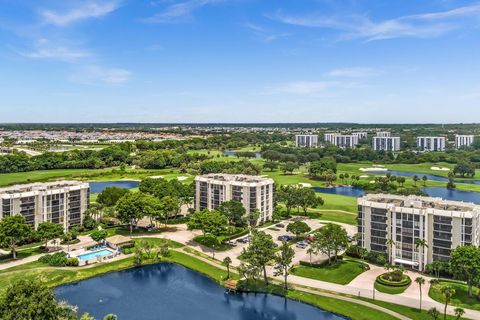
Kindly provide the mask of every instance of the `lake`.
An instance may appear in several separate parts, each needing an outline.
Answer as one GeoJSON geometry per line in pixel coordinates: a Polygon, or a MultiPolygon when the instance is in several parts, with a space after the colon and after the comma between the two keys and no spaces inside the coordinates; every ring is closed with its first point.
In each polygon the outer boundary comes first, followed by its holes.
{"type": "Polygon", "coordinates": [[[347,186],[341,186],[337,187],[313,187],[314,191],[316,192],[332,194],[345,195],[345,196],[360,197],[364,196],[366,193],[362,188],[347,186]]]}
{"type": "Polygon", "coordinates": [[[64,300],[73,305],[79,306],[79,313],[88,312],[99,320],[109,313],[114,313],[122,320],[156,320],[160,319],[171,320],[183,320],[187,319],[204,320],[263,320],[267,319],[284,320],[302,320],[306,319],[327,320],[341,320],[345,318],[320,309],[310,305],[268,294],[228,294],[225,289],[212,280],[196,272],[176,264],[166,263],[152,265],[116,272],[56,288],[55,293],[59,300],[64,300]]]}
{"type": "Polygon", "coordinates": [[[89,182],[90,188],[90,193],[94,194],[102,192],[105,188],[114,186],[116,187],[129,189],[133,188],[138,187],[140,183],[139,181],[127,180],[120,180],[116,181],[103,181],[89,182]]]}
{"type": "MultiPolygon", "coordinates": [[[[425,176],[429,179],[427,180],[442,182],[448,182],[448,178],[446,177],[429,174],[426,174],[415,172],[400,171],[394,170],[389,170],[385,171],[368,171],[364,173],[380,175],[385,175],[389,173],[394,176],[398,176],[407,177],[411,178],[416,175],[417,176],[421,179],[424,175],[425,176]]],[[[454,180],[458,183],[477,184],[480,184],[480,180],[469,180],[456,179],[454,180]]]]}
{"type": "MultiPolygon", "coordinates": [[[[223,154],[225,155],[232,156],[236,156],[236,152],[234,151],[224,151],[223,154]]],[[[257,158],[261,158],[261,153],[257,152],[255,152],[255,157],[257,158]]]]}

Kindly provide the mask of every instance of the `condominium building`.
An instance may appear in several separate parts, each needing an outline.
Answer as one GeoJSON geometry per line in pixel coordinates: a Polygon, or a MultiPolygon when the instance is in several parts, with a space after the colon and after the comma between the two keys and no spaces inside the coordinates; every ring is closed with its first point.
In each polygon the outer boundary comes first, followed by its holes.
{"type": "Polygon", "coordinates": [[[469,244],[480,246],[480,206],[470,203],[443,200],[439,198],[412,196],[403,196],[379,194],[370,194],[358,199],[358,232],[360,236],[359,245],[370,251],[381,253],[387,253],[390,264],[403,265],[421,271],[425,270],[425,265],[434,261],[448,261],[452,250],[459,246],[469,244]],[[425,246],[419,243],[423,239],[425,246]]]}
{"type": "Polygon", "coordinates": [[[400,151],[401,146],[401,142],[400,137],[390,137],[380,136],[377,136],[373,137],[373,150],[378,151],[386,151],[395,152],[400,151]]]}
{"type": "Polygon", "coordinates": [[[356,135],[347,135],[336,133],[326,133],[325,136],[325,141],[335,145],[336,146],[340,148],[353,148],[358,145],[359,139],[360,138],[356,135]]]}
{"type": "Polygon", "coordinates": [[[61,224],[65,230],[73,226],[81,225],[85,211],[88,207],[89,201],[89,184],[84,182],[76,181],[58,181],[60,182],[37,183],[0,188],[0,199],[1,203],[0,212],[0,219],[13,215],[22,215],[25,219],[32,227],[37,228],[40,223],[45,222],[51,222],[61,224]]]}
{"type": "Polygon", "coordinates": [[[417,137],[417,146],[420,152],[421,151],[444,151],[445,149],[446,142],[446,138],[444,137],[417,137]]]}
{"type": "Polygon", "coordinates": [[[258,210],[260,213],[260,223],[271,220],[273,212],[273,205],[274,183],[273,179],[257,176],[226,174],[208,174],[195,177],[195,197],[194,206],[196,210],[215,210],[224,202],[232,200],[241,202],[245,208],[248,215],[251,211],[258,210]]]}
{"type": "Polygon", "coordinates": [[[316,135],[295,135],[295,139],[296,147],[301,147],[314,148],[318,147],[318,136],[316,135]]]}
{"type": "Polygon", "coordinates": [[[353,136],[357,136],[359,140],[363,139],[367,139],[368,135],[367,132],[353,132],[352,134],[353,136]]]}
{"type": "Polygon", "coordinates": [[[475,136],[473,135],[455,135],[455,146],[458,150],[459,149],[463,147],[468,147],[473,143],[475,136]]]}
{"type": "Polygon", "coordinates": [[[391,135],[391,133],[387,131],[379,131],[377,132],[376,133],[376,137],[390,137],[391,135]]]}

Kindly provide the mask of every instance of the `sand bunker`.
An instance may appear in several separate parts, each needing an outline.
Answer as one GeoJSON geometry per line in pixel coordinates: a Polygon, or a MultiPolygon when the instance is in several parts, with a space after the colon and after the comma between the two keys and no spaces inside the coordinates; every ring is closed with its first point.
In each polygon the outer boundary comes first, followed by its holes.
{"type": "Polygon", "coordinates": [[[155,179],[163,179],[163,176],[151,176],[148,178],[155,179]]]}
{"type": "Polygon", "coordinates": [[[381,172],[389,170],[387,168],[373,167],[371,168],[359,168],[359,171],[366,172],[381,172]]]}
{"type": "Polygon", "coordinates": [[[182,181],[188,179],[188,177],[184,176],[179,176],[176,178],[180,181],[182,181]]]}
{"type": "Polygon", "coordinates": [[[313,186],[309,183],[299,183],[297,184],[303,187],[309,188],[313,186]]]}
{"type": "Polygon", "coordinates": [[[438,167],[434,166],[430,168],[431,170],[440,171],[450,171],[450,169],[446,167],[438,167]]]}

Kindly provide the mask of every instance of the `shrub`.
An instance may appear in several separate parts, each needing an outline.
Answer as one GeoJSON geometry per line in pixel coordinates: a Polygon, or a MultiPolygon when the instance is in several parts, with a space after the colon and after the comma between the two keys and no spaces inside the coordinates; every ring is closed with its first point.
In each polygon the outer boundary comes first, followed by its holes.
{"type": "Polygon", "coordinates": [[[385,265],[387,261],[387,254],[385,253],[379,253],[371,251],[371,252],[368,253],[365,259],[370,262],[374,264],[381,265],[385,265]]]}
{"type": "Polygon", "coordinates": [[[376,282],[383,285],[391,287],[400,287],[409,286],[411,283],[411,278],[407,276],[402,274],[401,278],[400,279],[396,278],[393,280],[394,279],[389,277],[392,272],[389,273],[385,273],[381,275],[376,278],[376,282]],[[398,279],[398,281],[395,280],[398,279]]]}
{"type": "Polygon", "coordinates": [[[79,261],[78,258],[72,257],[71,257],[67,259],[67,266],[73,266],[75,267],[79,265],[79,261]]]}
{"type": "Polygon", "coordinates": [[[48,254],[39,258],[38,261],[42,263],[47,264],[51,266],[62,267],[67,265],[67,260],[66,253],[62,252],[58,252],[53,254],[52,255],[48,254]]]}
{"type": "Polygon", "coordinates": [[[368,253],[366,249],[357,245],[349,245],[346,250],[345,253],[347,256],[356,258],[360,258],[362,259],[366,257],[368,253]]]}

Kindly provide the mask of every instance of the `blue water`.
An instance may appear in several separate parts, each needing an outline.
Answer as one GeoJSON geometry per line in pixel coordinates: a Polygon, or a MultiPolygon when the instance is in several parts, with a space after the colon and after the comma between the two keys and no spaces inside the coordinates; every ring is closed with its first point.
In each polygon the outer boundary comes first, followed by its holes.
{"type": "Polygon", "coordinates": [[[79,307],[79,313],[88,312],[96,318],[101,318],[109,313],[114,313],[122,320],[183,320],[187,319],[198,320],[303,320],[311,319],[320,320],[339,320],[344,318],[312,306],[273,295],[261,294],[227,294],[224,288],[205,276],[179,265],[167,263],[153,265],[113,273],[83,281],[76,284],[62,286],[55,290],[57,298],[79,307]]]}
{"type": "Polygon", "coordinates": [[[97,251],[84,254],[77,256],[78,259],[82,261],[85,261],[93,259],[100,256],[104,256],[112,254],[112,251],[106,249],[102,249],[102,250],[97,251]]]}
{"type": "MultiPolygon", "coordinates": [[[[236,152],[234,151],[224,151],[223,154],[231,156],[235,156],[236,154],[236,152]]],[[[261,158],[261,153],[256,152],[255,155],[256,158],[261,158]]]]}
{"type": "Polygon", "coordinates": [[[89,183],[90,187],[90,192],[93,194],[102,192],[105,188],[114,186],[116,187],[128,189],[138,187],[140,183],[139,181],[124,180],[121,180],[117,181],[111,181],[91,182],[89,183]]]}
{"type": "Polygon", "coordinates": [[[345,195],[345,196],[360,197],[366,194],[366,193],[363,189],[356,187],[349,187],[342,186],[338,187],[334,187],[330,188],[326,187],[313,187],[314,191],[316,192],[332,194],[345,195]]]}
{"type": "Polygon", "coordinates": [[[454,189],[453,190],[441,187],[430,187],[428,188],[422,188],[422,190],[430,196],[434,197],[438,197],[442,198],[446,200],[451,200],[468,202],[472,202],[480,205],[480,192],[475,192],[458,190],[454,189]]]}
{"type": "MultiPolygon", "coordinates": [[[[415,172],[400,171],[394,170],[388,170],[386,171],[367,171],[366,173],[372,174],[385,175],[388,173],[395,176],[410,177],[417,176],[421,179],[423,176],[427,176],[428,179],[432,181],[444,182],[448,182],[448,178],[446,177],[429,174],[426,174],[415,172]]],[[[455,179],[455,181],[459,183],[476,184],[480,184],[480,180],[465,180],[455,179]]]]}

